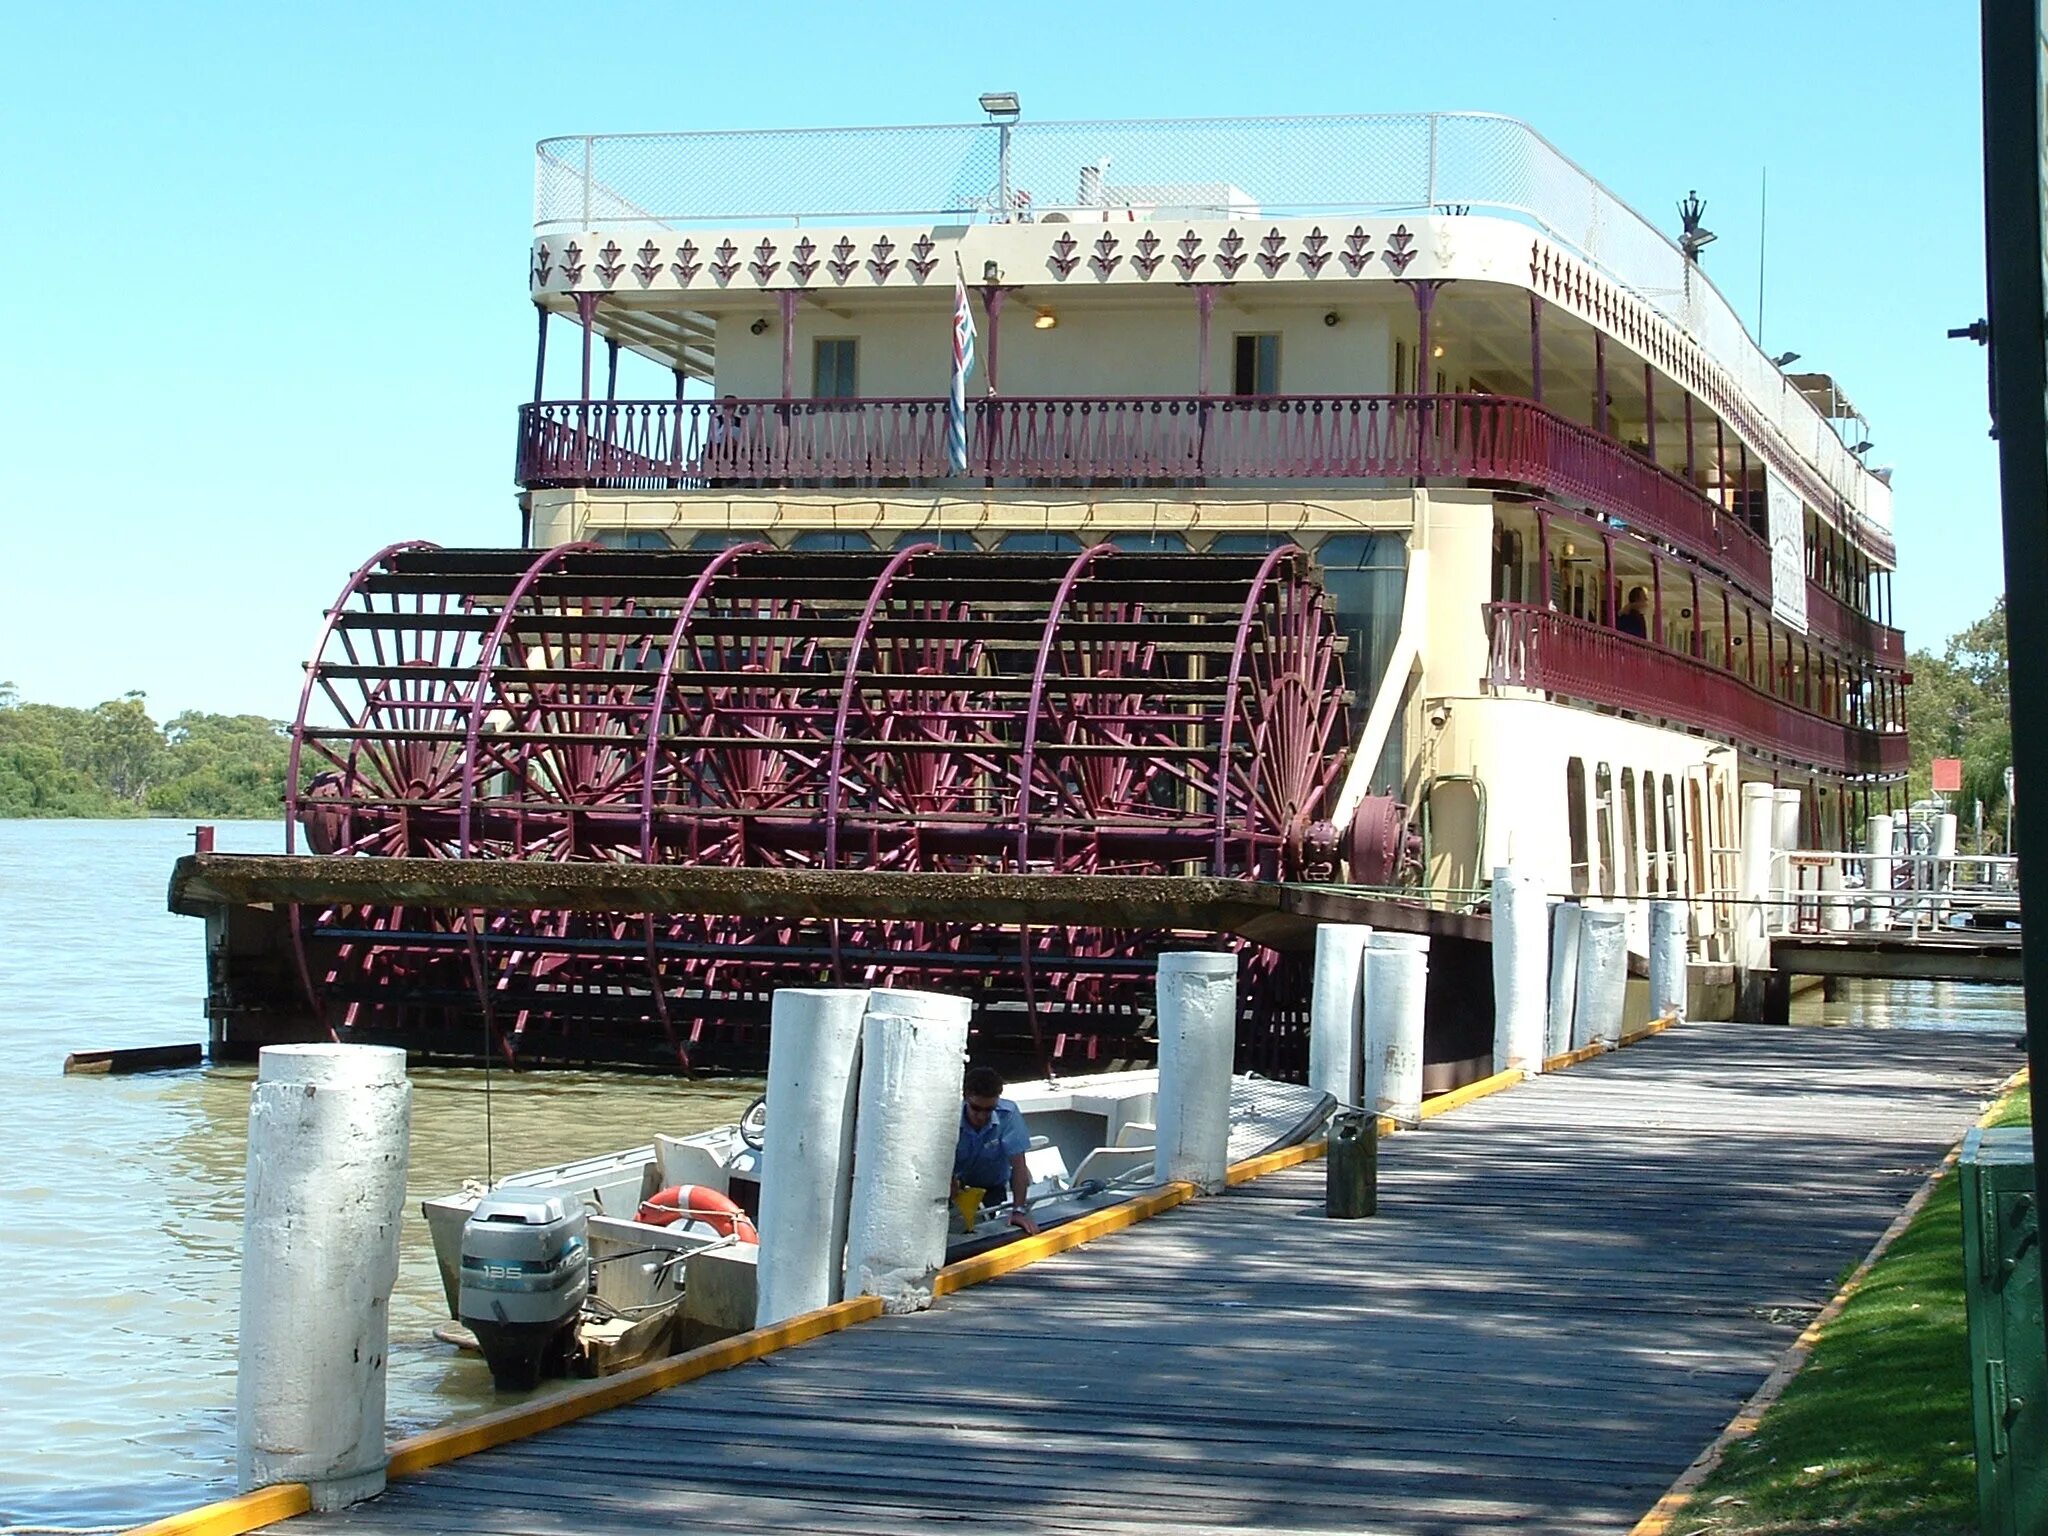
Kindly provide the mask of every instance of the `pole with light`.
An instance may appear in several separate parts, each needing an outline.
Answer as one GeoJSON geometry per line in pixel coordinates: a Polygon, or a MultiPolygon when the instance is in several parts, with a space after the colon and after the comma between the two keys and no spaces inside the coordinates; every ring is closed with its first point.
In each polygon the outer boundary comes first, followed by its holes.
{"type": "Polygon", "coordinates": [[[993,91],[984,93],[979,98],[979,106],[999,128],[999,195],[998,222],[1009,222],[1012,216],[1011,191],[1011,131],[1020,114],[1019,95],[1013,91],[993,91]]]}

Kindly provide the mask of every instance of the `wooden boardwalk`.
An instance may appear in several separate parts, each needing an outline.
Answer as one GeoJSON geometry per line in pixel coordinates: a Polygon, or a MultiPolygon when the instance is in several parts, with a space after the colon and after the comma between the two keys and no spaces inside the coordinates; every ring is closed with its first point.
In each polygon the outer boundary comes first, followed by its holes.
{"type": "Polygon", "coordinates": [[[1004,1531],[1625,1532],[1718,1432],[2020,1060],[2007,1035],[1690,1026],[1477,1103],[1382,1144],[1382,1218],[1338,1224],[1322,1218],[1319,1162],[1274,1175],[948,1299],[927,1315],[884,1319],[395,1484],[384,1497],[339,1515],[291,1520],[287,1532],[556,1532],[590,1536],[670,1530],[888,1532],[983,1525],[1004,1531]]]}

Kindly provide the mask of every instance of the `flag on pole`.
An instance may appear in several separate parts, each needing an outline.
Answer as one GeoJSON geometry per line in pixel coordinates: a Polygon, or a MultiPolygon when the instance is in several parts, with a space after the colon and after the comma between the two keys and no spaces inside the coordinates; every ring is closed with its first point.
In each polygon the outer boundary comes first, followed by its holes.
{"type": "Polygon", "coordinates": [[[948,414],[948,460],[952,473],[965,473],[968,464],[967,409],[967,379],[975,363],[976,330],[963,277],[956,282],[956,294],[952,333],[952,365],[948,414]]]}

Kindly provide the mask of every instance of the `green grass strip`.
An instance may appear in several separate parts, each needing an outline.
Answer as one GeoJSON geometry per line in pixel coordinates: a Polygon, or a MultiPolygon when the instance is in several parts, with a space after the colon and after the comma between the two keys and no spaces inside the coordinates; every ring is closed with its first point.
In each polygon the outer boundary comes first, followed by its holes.
{"type": "MultiPolygon", "coordinates": [[[[1787,1533],[1825,1531],[1867,1536],[1974,1536],[1977,1526],[1959,1182],[1952,1167],[1943,1173],[1930,1199],[1821,1334],[1808,1361],[1749,1437],[1733,1442],[1721,1463],[1668,1526],[1674,1536],[1783,1536],[1787,1533]]],[[[2023,1085],[1998,1103],[1989,1124],[2029,1124],[2029,1100],[2023,1085]]]]}

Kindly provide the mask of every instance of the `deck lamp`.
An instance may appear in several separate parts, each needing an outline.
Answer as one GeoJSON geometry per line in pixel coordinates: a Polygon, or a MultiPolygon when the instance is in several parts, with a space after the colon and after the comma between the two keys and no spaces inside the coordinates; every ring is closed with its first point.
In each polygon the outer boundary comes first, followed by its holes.
{"type": "Polygon", "coordinates": [[[1871,440],[1865,439],[1851,446],[1850,451],[1859,456],[1869,451],[1874,445],[1871,440]]]}
{"type": "Polygon", "coordinates": [[[1802,355],[1795,351],[1786,351],[1775,356],[1771,359],[1773,366],[1782,369],[1799,360],[1802,355]]]}
{"type": "Polygon", "coordinates": [[[1019,95],[1013,91],[984,92],[979,98],[979,104],[983,111],[993,117],[1017,117],[1020,113],[1019,95]]]}
{"type": "Polygon", "coordinates": [[[1697,264],[1704,246],[1718,238],[1713,232],[1704,228],[1701,222],[1705,205],[1694,190],[1688,192],[1688,197],[1679,204],[1682,229],[1679,244],[1681,251],[1688,260],[1697,264]]]}
{"type": "Polygon", "coordinates": [[[1010,143],[1012,130],[1021,110],[1018,94],[1013,91],[994,91],[981,94],[978,101],[981,108],[998,127],[999,135],[997,207],[997,222],[1009,222],[1013,214],[1010,173],[1011,169],[1010,143]]]}
{"type": "Polygon", "coordinates": [[[1034,329],[1049,330],[1055,328],[1058,324],[1058,318],[1055,312],[1048,308],[1042,308],[1037,311],[1033,321],[1034,329]]]}

